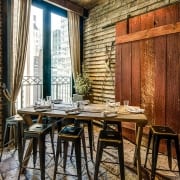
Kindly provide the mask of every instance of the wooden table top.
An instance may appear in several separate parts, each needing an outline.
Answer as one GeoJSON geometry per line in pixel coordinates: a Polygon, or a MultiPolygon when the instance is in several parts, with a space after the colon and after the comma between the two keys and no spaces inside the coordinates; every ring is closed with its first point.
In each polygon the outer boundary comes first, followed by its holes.
{"type": "Polygon", "coordinates": [[[123,106],[120,106],[118,113],[119,114],[109,114],[109,116],[105,116],[103,112],[105,111],[105,104],[90,104],[85,106],[84,105],[84,110],[82,110],[77,113],[71,112],[73,113],[66,113],[66,106],[63,107],[63,105],[59,107],[58,106],[53,109],[36,109],[36,110],[32,107],[28,107],[20,109],[17,112],[20,114],[26,114],[37,115],[55,117],[60,117],[82,119],[87,119],[92,120],[90,119],[99,120],[104,120],[108,121],[109,120],[127,122],[131,122],[136,123],[140,126],[144,126],[148,123],[146,115],[142,113],[131,113],[125,110],[123,106]]]}

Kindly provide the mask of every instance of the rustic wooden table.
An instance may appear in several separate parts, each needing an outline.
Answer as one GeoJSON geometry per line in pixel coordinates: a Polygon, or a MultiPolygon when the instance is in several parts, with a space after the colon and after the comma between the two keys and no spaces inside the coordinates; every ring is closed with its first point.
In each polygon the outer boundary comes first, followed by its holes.
{"type": "MultiPolygon", "coordinates": [[[[24,119],[27,125],[31,125],[33,123],[31,117],[33,115],[37,115],[38,117],[38,122],[41,123],[42,121],[42,117],[46,116],[47,117],[57,117],[70,118],[74,118],[79,120],[84,119],[100,121],[104,121],[102,120],[108,121],[127,122],[131,122],[136,124],[136,144],[134,160],[134,165],[136,162],[137,169],[138,179],[142,179],[141,168],[141,156],[140,152],[142,136],[143,132],[143,127],[148,123],[146,115],[142,113],[131,113],[124,110],[124,107],[120,106],[118,113],[116,116],[104,116],[105,106],[105,104],[91,104],[84,106],[84,110],[80,111],[81,112],[76,114],[70,113],[72,114],[66,113],[66,107],[56,107],[53,109],[40,109],[36,110],[32,107],[23,108],[18,110],[18,114],[20,114],[24,119]]],[[[30,143],[26,152],[26,158],[31,153],[32,149],[32,143],[30,143]]],[[[27,158],[24,162],[25,166],[28,162],[27,158]]]]}

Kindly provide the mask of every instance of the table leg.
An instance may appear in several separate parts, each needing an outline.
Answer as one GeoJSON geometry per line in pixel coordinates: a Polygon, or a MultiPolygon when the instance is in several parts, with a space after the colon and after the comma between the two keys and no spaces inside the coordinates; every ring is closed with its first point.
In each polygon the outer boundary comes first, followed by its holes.
{"type": "Polygon", "coordinates": [[[137,169],[138,180],[141,180],[142,179],[141,166],[141,156],[140,152],[142,137],[143,131],[143,127],[139,126],[137,126],[136,131],[137,129],[136,136],[136,144],[135,153],[137,154],[135,154],[137,169]]]}
{"type": "MultiPolygon", "coordinates": [[[[137,158],[136,159],[137,153],[137,145],[135,141],[135,146],[134,157],[133,162],[134,166],[136,166],[136,162],[137,158]]],[[[135,137],[137,138],[138,127],[136,123],[135,130],[135,137]]]]}

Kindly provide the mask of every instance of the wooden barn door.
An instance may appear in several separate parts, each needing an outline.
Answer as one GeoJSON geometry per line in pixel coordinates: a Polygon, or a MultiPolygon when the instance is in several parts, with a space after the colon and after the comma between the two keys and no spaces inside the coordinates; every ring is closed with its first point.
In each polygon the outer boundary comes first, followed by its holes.
{"type": "MultiPolygon", "coordinates": [[[[115,80],[116,100],[123,102],[123,100],[128,99],[130,100],[130,105],[136,105],[144,108],[150,124],[156,124],[167,125],[173,128],[176,132],[180,133],[180,32],[180,3],[177,3],[168,7],[135,17],[126,20],[116,24],[116,61],[115,80]]],[[[135,124],[125,123],[123,125],[123,135],[134,142],[134,134],[135,124]]]]}

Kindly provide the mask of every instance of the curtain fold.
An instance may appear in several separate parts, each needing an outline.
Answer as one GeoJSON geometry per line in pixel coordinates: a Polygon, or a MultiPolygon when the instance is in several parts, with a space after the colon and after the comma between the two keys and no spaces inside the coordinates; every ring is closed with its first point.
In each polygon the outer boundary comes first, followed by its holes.
{"type": "Polygon", "coordinates": [[[76,76],[81,73],[80,62],[80,19],[79,15],[71,11],[68,11],[68,24],[69,34],[70,52],[72,68],[73,78],[76,79],[76,76]]]}
{"type": "Polygon", "coordinates": [[[16,100],[20,89],[23,76],[26,58],[26,54],[28,41],[29,27],[30,16],[31,4],[32,0],[14,0],[12,10],[12,16],[11,33],[11,37],[12,41],[11,41],[13,49],[11,53],[11,61],[14,63],[11,63],[11,71],[12,69],[11,76],[11,80],[10,84],[11,90],[9,91],[5,88],[3,92],[4,92],[5,97],[10,101],[10,114],[12,115],[16,114],[16,109],[15,104],[16,106],[16,100]]]}

